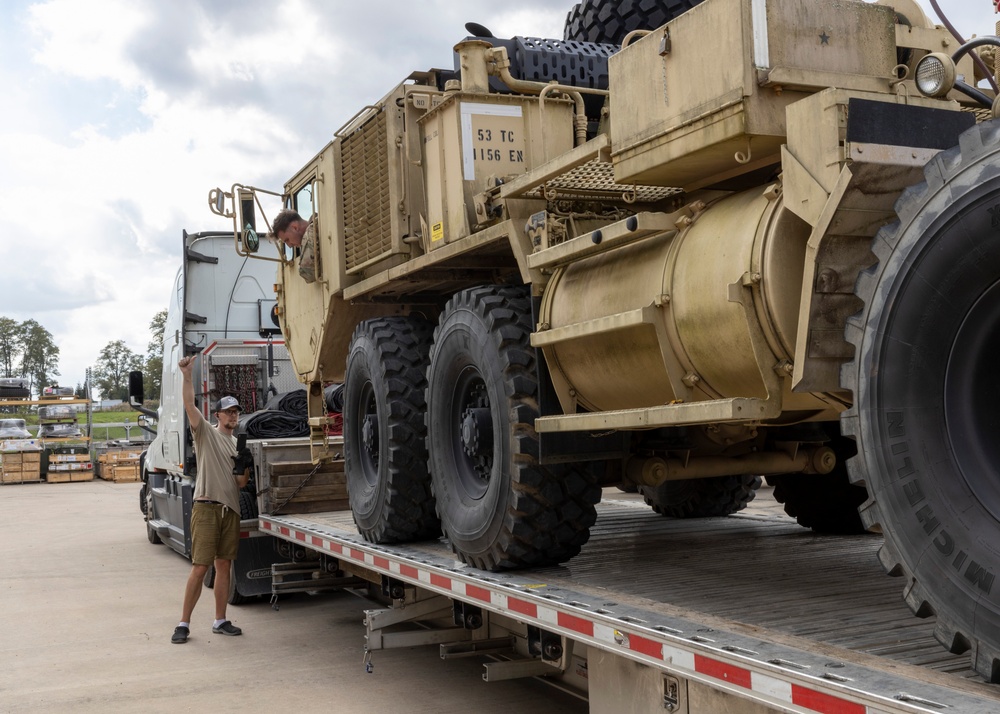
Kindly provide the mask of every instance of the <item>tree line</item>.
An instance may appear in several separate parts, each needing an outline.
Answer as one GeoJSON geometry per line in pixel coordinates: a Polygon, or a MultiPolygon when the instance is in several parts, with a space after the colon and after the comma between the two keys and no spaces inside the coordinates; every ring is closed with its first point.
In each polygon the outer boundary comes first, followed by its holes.
{"type": "MultiPolygon", "coordinates": [[[[35,320],[31,319],[22,322],[0,315],[0,371],[4,376],[27,378],[33,394],[40,394],[45,387],[57,384],[60,350],[51,333],[35,320]]],[[[102,399],[128,399],[128,373],[133,370],[141,370],[144,374],[144,390],[148,396],[158,395],[161,381],[163,347],[162,340],[167,312],[165,309],[155,314],[149,325],[151,337],[144,354],[136,353],[122,340],[111,341],[102,348],[95,363],[90,369],[91,387],[96,390],[102,399]]],[[[77,397],[88,398],[84,384],[78,382],[74,391],[77,397]]]]}

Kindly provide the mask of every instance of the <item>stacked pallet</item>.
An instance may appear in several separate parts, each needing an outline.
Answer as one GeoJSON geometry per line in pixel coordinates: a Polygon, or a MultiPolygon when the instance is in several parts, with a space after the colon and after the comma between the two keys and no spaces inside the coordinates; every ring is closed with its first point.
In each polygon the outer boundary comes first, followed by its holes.
{"type": "Polygon", "coordinates": [[[40,469],[41,463],[41,455],[39,451],[8,451],[0,453],[0,483],[6,484],[11,483],[23,483],[38,482],[42,479],[40,469]]]}
{"type": "Polygon", "coordinates": [[[59,449],[50,451],[48,458],[48,467],[46,477],[47,483],[60,483],[86,481],[92,481],[94,477],[93,466],[89,450],[84,447],[60,447],[59,449]]]}
{"type": "Polygon", "coordinates": [[[98,455],[97,474],[102,479],[115,482],[132,482],[140,480],[139,463],[141,449],[126,449],[115,451],[107,451],[98,455]]]}

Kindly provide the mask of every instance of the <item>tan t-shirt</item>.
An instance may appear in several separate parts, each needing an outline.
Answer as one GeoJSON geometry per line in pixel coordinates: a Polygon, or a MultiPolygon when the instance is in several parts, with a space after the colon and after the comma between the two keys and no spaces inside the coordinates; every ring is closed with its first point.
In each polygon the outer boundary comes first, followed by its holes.
{"type": "Polygon", "coordinates": [[[206,499],[222,503],[235,512],[240,515],[239,489],[236,478],[233,474],[233,457],[237,456],[236,438],[222,433],[203,418],[197,429],[193,429],[194,444],[197,461],[197,474],[194,493],[195,500],[206,499]]]}

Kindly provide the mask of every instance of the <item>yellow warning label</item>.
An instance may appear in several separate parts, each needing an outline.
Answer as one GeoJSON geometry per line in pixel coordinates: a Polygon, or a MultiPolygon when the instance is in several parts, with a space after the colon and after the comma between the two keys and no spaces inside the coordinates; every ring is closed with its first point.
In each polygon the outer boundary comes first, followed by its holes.
{"type": "Polygon", "coordinates": [[[443,239],[444,235],[443,226],[443,222],[437,222],[431,225],[431,241],[433,242],[438,241],[443,239]]]}

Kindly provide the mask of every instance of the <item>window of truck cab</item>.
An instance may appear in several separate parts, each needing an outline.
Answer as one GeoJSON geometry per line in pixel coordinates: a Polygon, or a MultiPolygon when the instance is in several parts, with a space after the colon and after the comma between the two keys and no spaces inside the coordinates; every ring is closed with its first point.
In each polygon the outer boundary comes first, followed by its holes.
{"type": "MultiPolygon", "coordinates": [[[[285,206],[296,211],[300,217],[309,222],[313,217],[314,209],[314,178],[309,178],[311,179],[293,192],[285,202],[285,206]]],[[[301,254],[301,247],[297,248],[283,244],[284,260],[291,262],[294,257],[301,254]]]]}

